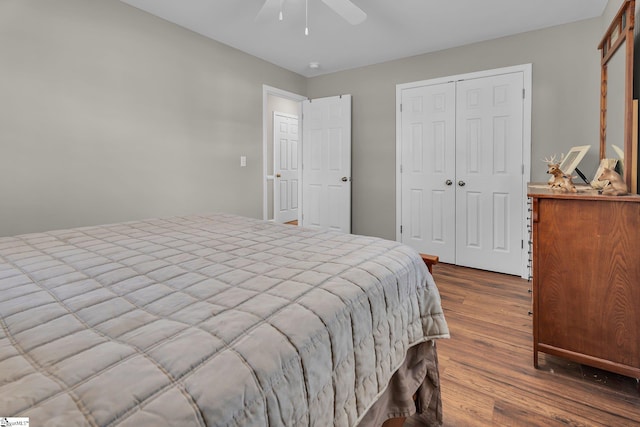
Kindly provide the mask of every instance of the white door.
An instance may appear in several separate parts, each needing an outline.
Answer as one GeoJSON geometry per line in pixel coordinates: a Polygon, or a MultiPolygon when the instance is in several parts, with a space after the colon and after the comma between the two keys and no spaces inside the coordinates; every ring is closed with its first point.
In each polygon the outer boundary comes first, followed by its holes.
{"type": "Polygon", "coordinates": [[[522,72],[467,80],[457,82],[456,119],[456,261],[459,265],[518,275],[521,271],[521,243],[523,167],[522,154],[523,148],[523,77],[522,72]]]}
{"type": "Polygon", "coordinates": [[[316,99],[303,101],[303,175],[302,226],[315,227],[335,230],[351,233],[351,95],[343,95],[334,97],[316,99]]]}
{"type": "Polygon", "coordinates": [[[455,206],[455,132],[455,82],[404,89],[401,94],[402,112],[402,212],[402,242],[415,248],[422,253],[437,254],[442,262],[455,263],[455,218],[453,214],[455,206]]]}
{"type": "Polygon", "coordinates": [[[283,223],[298,219],[298,188],[300,180],[299,175],[299,160],[298,156],[299,148],[299,125],[297,116],[278,112],[274,112],[273,124],[274,158],[274,222],[283,223]]]}
{"type": "Polygon", "coordinates": [[[405,88],[399,93],[401,107],[399,129],[400,151],[400,240],[421,252],[438,255],[443,262],[517,275],[522,272],[523,182],[523,125],[524,121],[523,96],[524,80],[522,72],[512,72],[452,81],[437,81],[433,84],[418,85],[405,88]]]}

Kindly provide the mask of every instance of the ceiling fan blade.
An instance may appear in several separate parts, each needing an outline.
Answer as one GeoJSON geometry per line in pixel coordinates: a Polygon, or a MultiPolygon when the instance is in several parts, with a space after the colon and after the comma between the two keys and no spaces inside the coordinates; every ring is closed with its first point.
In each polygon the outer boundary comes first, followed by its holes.
{"type": "Polygon", "coordinates": [[[367,16],[365,12],[349,0],[322,0],[323,2],[352,25],[356,25],[359,24],[365,20],[367,16]]]}
{"type": "Polygon", "coordinates": [[[276,16],[282,9],[282,5],[284,0],[265,0],[265,2],[260,10],[256,16],[255,21],[260,20],[271,15],[276,16]]]}

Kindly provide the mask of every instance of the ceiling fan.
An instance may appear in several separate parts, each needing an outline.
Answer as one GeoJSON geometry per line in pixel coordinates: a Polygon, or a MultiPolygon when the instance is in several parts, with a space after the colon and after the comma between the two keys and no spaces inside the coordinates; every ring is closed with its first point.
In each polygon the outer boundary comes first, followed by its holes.
{"type": "MultiPolygon", "coordinates": [[[[322,0],[326,5],[348,22],[353,25],[361,24],[365,20],[367,16],[365,12],[349,0],[322,0]]],[[[256,17],[256,20],[260,19],[264,16],[280,14],[280,19],[282,19],[282,7],[285,0],[265,0],[264,4],[256,17]]]]}

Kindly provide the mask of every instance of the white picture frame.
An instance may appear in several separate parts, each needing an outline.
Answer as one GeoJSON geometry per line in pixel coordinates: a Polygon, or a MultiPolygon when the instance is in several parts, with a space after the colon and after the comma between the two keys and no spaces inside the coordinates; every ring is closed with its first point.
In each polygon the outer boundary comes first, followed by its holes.
{"type": "Polygon", "coordinates": [[[583,146],[575,146],[571,148],[560,164],[559,168],[565,175],[570,176],[574,171],[577,167],[580,162],[584,157],[590,149],[591,145],[585,145],[583,146]]]}

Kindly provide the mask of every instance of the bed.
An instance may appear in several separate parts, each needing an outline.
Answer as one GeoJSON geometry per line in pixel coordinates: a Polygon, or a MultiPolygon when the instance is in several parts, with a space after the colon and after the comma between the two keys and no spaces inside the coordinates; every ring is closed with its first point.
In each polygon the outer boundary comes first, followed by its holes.
{"type": "Polygon", "coordinates": [[[339,426],[374,425],[391,416],[408,416],[417,411],[427,418],[441,419],[435,340],[449,336],[436,285],[417,252],[394,241],[275,224],[223,213],[156,219],[0,238],[0,417],[29,417],[31,425],[150,426],[339,426]]]}

